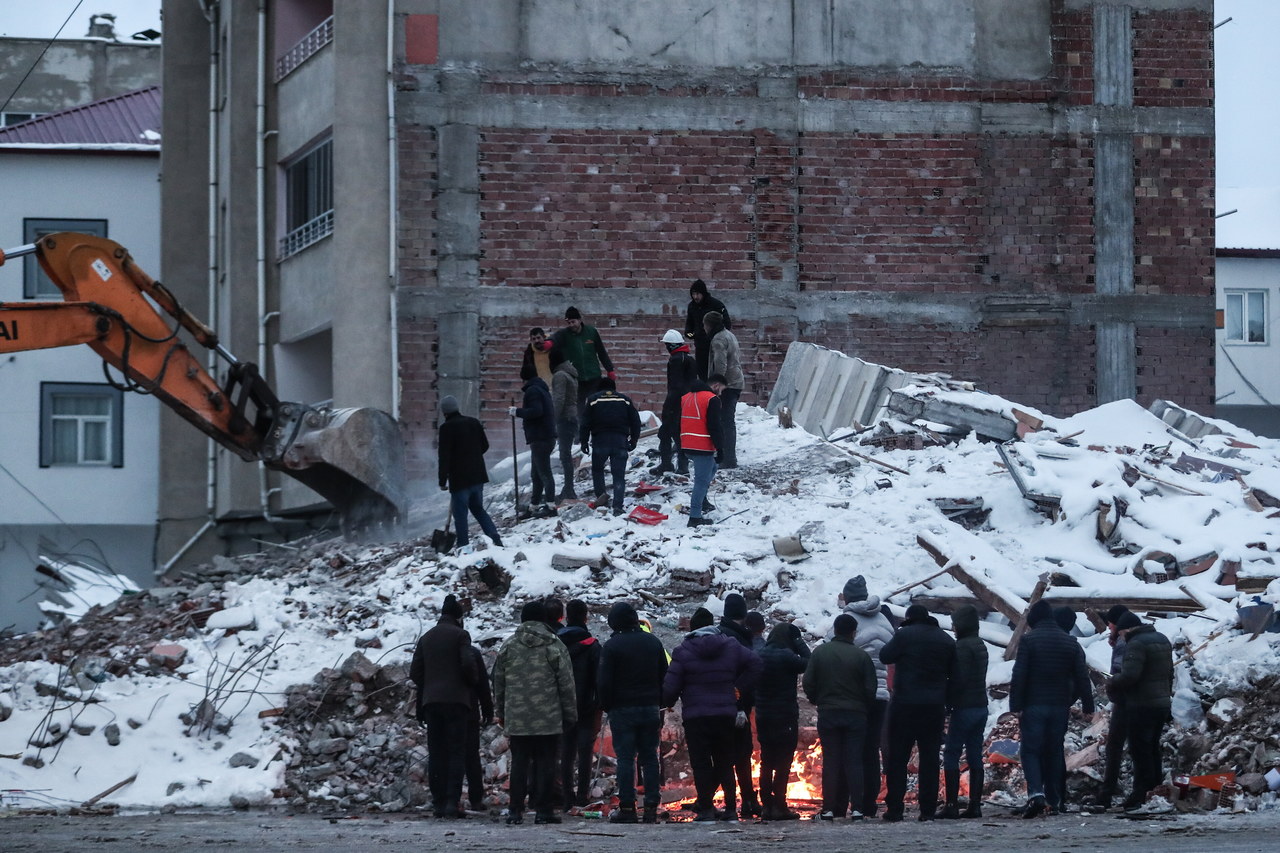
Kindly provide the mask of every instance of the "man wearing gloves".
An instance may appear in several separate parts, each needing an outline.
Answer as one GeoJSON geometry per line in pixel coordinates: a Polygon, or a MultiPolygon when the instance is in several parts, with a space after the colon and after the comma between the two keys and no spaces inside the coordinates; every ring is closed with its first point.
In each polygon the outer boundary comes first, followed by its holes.
{"type": "Polygon", "coordinates": [[[565,358],[574,364],[578,374],[578,401],[580,416],[584,411],[587,398],[599,390],[602,372],[611,380],[616,381],[614,366],[595,327],[584,324],[579,309],[571,306],[565,312],[566,326],[555,333],[552,338],[553,346],[562,352],[565,358]]]}
{"type": "MultiPolygon", "coordinates": [[[[549,388],[541,376],[534,369],[522,369],[523,389],[523,405],[509,407],[509,415],[522,419],[525,438],[530,449],[532,490],[529,509],[534,517],[544,518],[557,515],[552,503],[556,500],[556,490],[551,461],[551,455],[557,439],[555,413],[549,388]]],[[[552,361],[558,361],[559,352],[551,351],[552,361]]]]}
{"type": "Polygon", "coordinates": [[[697,379],[696,367],[688,345],[676,330],[671,329],[664,334],[662,341],[669,355],[666,370],[667,386],[661,414],[662,424],[659,431],[660,464],[649,471],[654,477],[671,472],[687,474],[689,461],[680,447],[680,420],[681,400],[697,379]],[[673,454],[677,456],[679,465],[673,465],[673,454]]]}
{"type": "Polygon", "coordinates": [[[599,381],[600,390],[588,398],[580,429],[579,439],[584,454],[591,452],[593,482],[597,508],[609,505],[604,483],[604,466],[609,462],[613,483],[612,509],[614,516],[620,516],[623,511],[627,454],[636,447],[641,430],[639,414],[629,397],[618,392],[612,379],[606,378],[599,381]]]}

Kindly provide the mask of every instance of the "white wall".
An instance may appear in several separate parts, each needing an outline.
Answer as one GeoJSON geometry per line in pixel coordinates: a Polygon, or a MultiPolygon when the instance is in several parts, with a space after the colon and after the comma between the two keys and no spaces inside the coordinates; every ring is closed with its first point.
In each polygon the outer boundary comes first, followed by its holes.
{"type": "Polygon", "coordinates": [[[1280,405],[1280,372],[1276,359],[1280,351],[1280,258],[1219,258],[1216,262],[1217,309],[1225,310],[1225,291],[1238,289],[1267,290],[1267,340],[1266,344],[1246,343],[1226,343],[1224,330],[1217,330],[1216,395],[1219,405],[1232,406],[1280,405]],[[1261,397],[1250,388],[1245,379],[1261,392],[1261,397]]]}

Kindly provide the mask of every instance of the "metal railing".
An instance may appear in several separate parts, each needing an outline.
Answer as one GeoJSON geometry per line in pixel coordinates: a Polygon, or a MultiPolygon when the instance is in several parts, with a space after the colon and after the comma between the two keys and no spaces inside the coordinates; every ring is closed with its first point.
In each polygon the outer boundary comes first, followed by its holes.
{"type": "Polygon", "coordinates": [[[277,60],[275,82],[279,82],[307,59],[332,41],[334,33],[333,22],[334,18],[330,16],[302,39],[281,57],[277,60]]]}
{"type": "Polygon", "coordinates": [[[280,240],[278,259],[283,260],[313,244],[332,233],[333,229],[333,211],[329,210],[290,232],[280,240]]]}

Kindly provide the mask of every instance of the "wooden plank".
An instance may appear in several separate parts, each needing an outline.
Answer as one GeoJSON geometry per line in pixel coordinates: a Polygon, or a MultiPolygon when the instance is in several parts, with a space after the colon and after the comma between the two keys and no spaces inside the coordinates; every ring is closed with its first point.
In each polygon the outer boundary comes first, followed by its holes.
{"type": "Polygon", "coordinates": [[[917,543],[957,580],[966,586],[989,610],[999,612],[1015,623],[1027,605],[1020,599],[1008,600],[1003,596],[990,589],[983,578],[985,574],[979,570],[964,566],[962,562],[951,558],[944,554],[923,536],[917,536],[917,543]]]}
{"type": "MultiPolygon", "coordinates": [[[[1054,587],[1044,598],[1055,606],[1069,606],[1078,612],[1088,608],[1110,607],[1114,604],[1122,604],[1135,613],[1159,612],[1180,613],[1198,613],[1204,609],[1198,602],[1186,598],[1168,599],[1125,596],[1107,596],[1100,598],[1071,594],[1069,590],[1054,587]]],[[[965,604],[973,604],[981,609],[996,610],[981,598],[975,596],[953,595],[939,595],[932,593],[919,593],[911,597],[911,603],[921,603],[933,612],[949,613],[965,604]]]]}
{"type": "Polygon", "coordinates": [[[107,796],[135,781],[137,777],[136,771],[133,775],[117,783],[81,804],[81,808],[90,807],[107,796]]]}
{"type": "Polygon", "coordinates": [[[1027,618],[1031,607],[1043,597],[1050,585],[1051,579],[1051,574],[1047,572],[1041,574],[1028,602],[1027,607],[1019,617],[1015,626],[1013,635],[1004,653],[1004,660],[1008,661],[1014,659],[1021,638],[1028,628],[1027,618]]]}
{"type": "Polygon", "coordinates": [[[943,575],[949,573],[949,568],[944,568],[939,571],[927,577],[901,587],[885,595],[883,600],[887,601],[896,595],[909,590],[915,587],[922,585],[943,575]]]}

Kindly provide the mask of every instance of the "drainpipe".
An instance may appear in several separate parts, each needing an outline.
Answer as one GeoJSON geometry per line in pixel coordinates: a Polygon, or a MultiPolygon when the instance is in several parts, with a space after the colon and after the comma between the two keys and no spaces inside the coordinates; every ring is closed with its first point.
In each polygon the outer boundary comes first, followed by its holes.
{"type": "MultiPolygon", "coordinates": [[[[265,207],[266,175],[265,160],[266,142],[270,134],[266,129],[266,81],[267,67],[265,34],[267,21],[265,0],[259,0],[257,10],[257,63],[255,105],[255,216],[256,251],[255,263],[257,306],[257,362],[260,376],[268,382],[267,361],[267,325],[279,312],[267,312],[267,276],[265,207]]],[[[264,464],[258,461],[259,498],[263,519],[270,523],[279,522],[280,518],[270,513],[271,495],[280,491],[269,487],[268,472],[264,464]]]]}
{"type": "Polygon", "coordinates": [[[387,0],[386,84],[387,89],[388,139],[388,191],[389,215],[388,244],[388,275],[390,310],[390,339],[392,416],[398,421],[400,413],[400,383],[398,373],[398,307],[397,303],[398,255],[397,225],[398,220],[397,165],[397,137],[394,70],[395,0],[387,0]]]}

